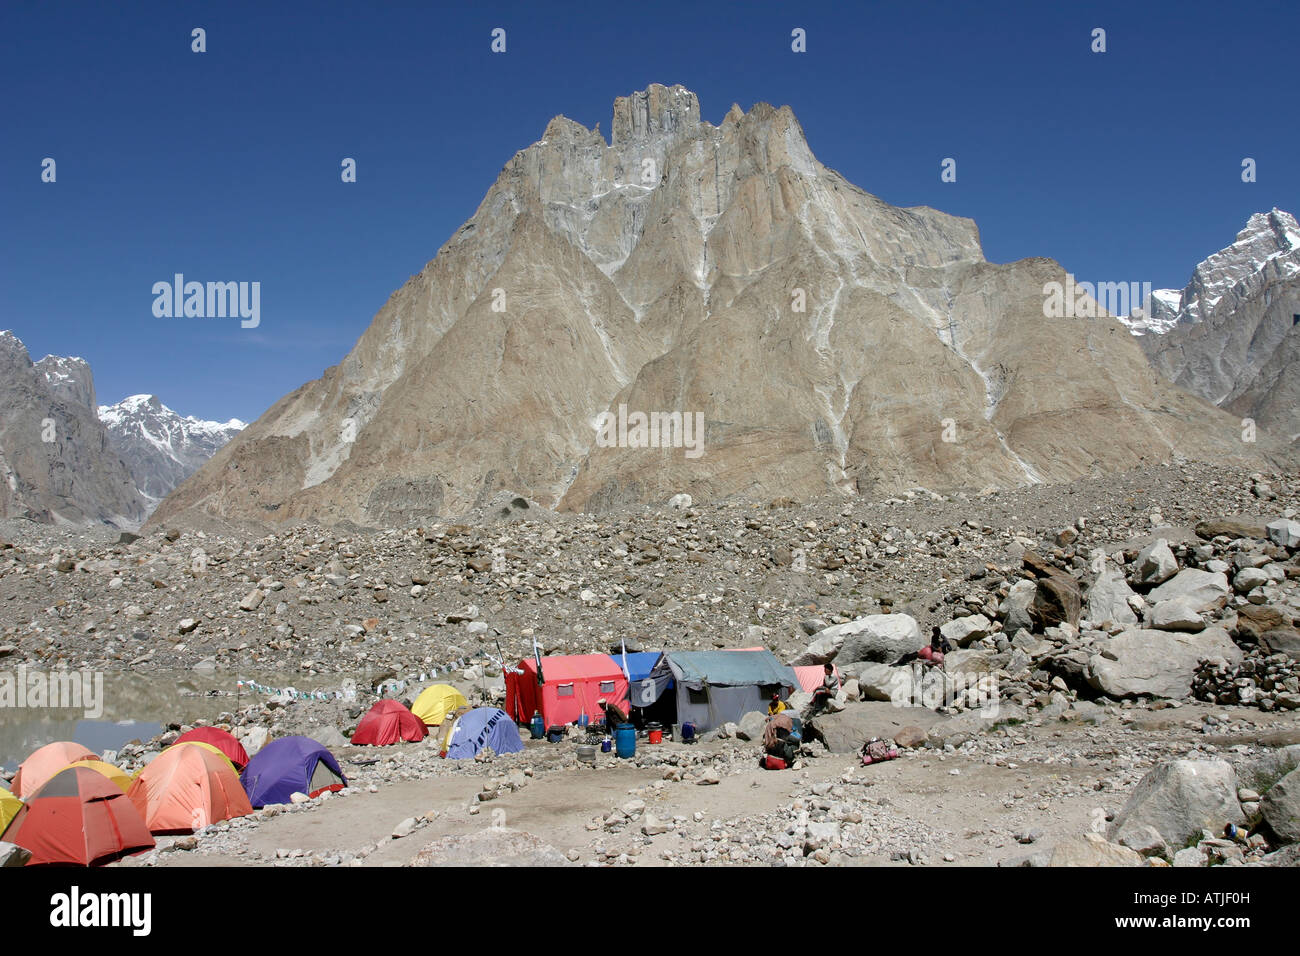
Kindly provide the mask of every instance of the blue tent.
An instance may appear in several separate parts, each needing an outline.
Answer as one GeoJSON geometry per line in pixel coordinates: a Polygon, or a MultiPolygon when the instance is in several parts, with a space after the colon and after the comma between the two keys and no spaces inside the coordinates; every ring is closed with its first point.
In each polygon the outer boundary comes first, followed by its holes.
{"type": "Polygon", "coordinates": [[[516,725],[502,709],[480,706],[458,717],[449,733],[446,746],[446,757],[453,759],[473,758],[486,746],[498,754],[512,753],[522,751],[524,747],[516,725]]]}
{"type": "Polygon", "coordinates": [[[348,784],[336,759],[322,744],[306,736],[289,736],[270,741],[250,759],[240,778],[252,806],[258,808],[271,804],[288,803],[293,792],[300,792],[313,797],[326,790],[338,790],[348,784]]]}
{"type": "Polygon", "coordinates": [[[777,694],[783,699],[800,686],[797,676],[789,666],[783,664],[767,649],[722,651],[666,652],[648,680],[663,681],[671,677],[676,687],[676,711],[678,721],[692,721],[701,732],[713,729],[728,721],[737,722],[748,712],[765,713],[772,695],[777,694]]]}
{"type": "MultiPolygon", "coordinates": [[[[672,675],[662,669],[656,674],[656,667],[663,655],[659,652],[637,652],[626,654],[627,668],[629,683],[629,704],[636,709],[648,707],[657,701],[665,691],[673,687],[672,675]]],[[[615,664],[622,668],[623,654],[610,654],[615,664]]]]}

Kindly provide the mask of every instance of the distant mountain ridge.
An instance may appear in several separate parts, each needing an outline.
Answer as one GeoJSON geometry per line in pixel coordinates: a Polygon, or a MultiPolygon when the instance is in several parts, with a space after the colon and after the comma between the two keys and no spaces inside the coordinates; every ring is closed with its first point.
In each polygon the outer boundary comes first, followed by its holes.
{"type": "Polygon", "coordinates": [[[1275,208],[1269,212],[1253,214],[1232,244],[1199,262],[1183,291],[1163,290],[1154,294],[1151,316],[1128,321],[1154,367],[1173,382],[1240,417],[1253,419],[1259,426],[1294,441],[1300,438],[1300,225],[1292,214],[1275,208]]]}
{"type": "Polygon", "coordinates": [[[129,467],[137,488],[154,505],[246,426],[244,422],[234,419],[224,422],[204,421],[191,416],[182,417],[152,395],[132,395],[113,405],[98,407],[98,416],[107,428],[111,443],[129,467]]]}
{"type": "Polygon", "coordinates": [[[0,517],[69,525],[100,523],[131,530],[139,527],[155,504],[245,425],[236,419],[222,424],[181,417],[151,396],[137,395],[111,406],[97,406],[93,372],[84,358],[49,355],[34,364],[22,342],[10,331],[0,332],[0,517]]]}

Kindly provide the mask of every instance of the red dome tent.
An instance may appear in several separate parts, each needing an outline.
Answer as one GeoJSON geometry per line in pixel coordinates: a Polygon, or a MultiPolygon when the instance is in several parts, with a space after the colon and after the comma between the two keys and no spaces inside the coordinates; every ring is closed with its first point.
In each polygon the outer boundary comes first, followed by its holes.
{"type": "Polygon", "coordinates": [[[5,840],[32,852],[28,865],[98,865],[154,847],[155,841],[133,804],[114,782],[93,769],[73,765],[57,773],[41,787],[17,813],[3,835],[5,840]]]}
{"type": "Polygon", "coordinates": [[[382,746],[394,744],[404,741],[416,742],[424,739],[427,732],[423,721],[396,700],[385,699],[377,702],[362,718],[351,739],[352,744],[382,746]]]}
{"type": "Polygon", "coordinates": [[[242,772],[250,759],[245,749],[233,735],[216,727],[200,726],[182,734],[174,743],[200,742],[208,744],[216,748],[229,759],[238,772],[242,772]]]}

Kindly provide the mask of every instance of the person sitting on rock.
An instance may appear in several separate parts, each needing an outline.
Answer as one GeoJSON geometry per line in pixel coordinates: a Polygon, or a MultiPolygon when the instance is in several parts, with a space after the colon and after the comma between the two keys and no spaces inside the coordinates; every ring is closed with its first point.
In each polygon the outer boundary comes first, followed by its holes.
{"type": "Polygon", "coordinates": [[[950,642],[943,635],[939,626],[933,626],[930,645],[916,653],[918,658],[939,666],[943,665],[946,653],[952,650],[950,642]]]}
{"type": "Polygon", "coordinates": [[[814,713],[819,713],[826,705],[828,701],[835,697],[838,691],[838,680],[835,674],[833,664],[828,662],[824,666],[824,675],[822,683],[813,692],[812,708],[814,713]]]}

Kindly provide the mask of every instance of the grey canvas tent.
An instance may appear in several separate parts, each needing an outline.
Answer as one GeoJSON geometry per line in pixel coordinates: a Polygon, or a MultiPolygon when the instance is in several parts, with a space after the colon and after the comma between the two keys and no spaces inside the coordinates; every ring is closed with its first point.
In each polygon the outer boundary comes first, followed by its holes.
{"type": "Polygon", "coordinates": [[[676,696],[676,718],[678,723],[692,721],[700,732],[708,731],[730,721],[735,722],[751,711],[766,712],[771,696],[776,692],[784,700],[799,686],[795,673],[767,650],[739,650],[729,651],[666,652],[651,673],[649,680],[676,696]],[[669,678],[673,687],[667,690],[669,678]]]}

